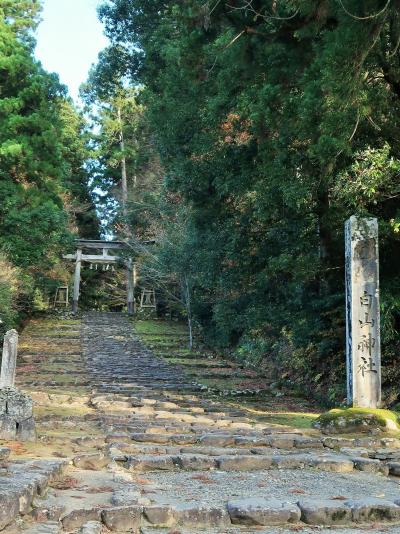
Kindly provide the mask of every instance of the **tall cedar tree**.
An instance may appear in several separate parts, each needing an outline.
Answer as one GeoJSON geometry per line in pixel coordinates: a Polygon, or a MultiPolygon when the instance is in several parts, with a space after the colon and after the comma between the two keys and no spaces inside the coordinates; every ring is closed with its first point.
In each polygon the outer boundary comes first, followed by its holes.
{"type": "MultiPolygon", "coordinates": [[[[88,184],[84,169],[85,151],[81,120],[66,97],[66,89],[58,83],[57,75],[47,74],[33,56],[35,43],[33,33],[37,23],[40,7],[37,2],[30,0],[0,0],[0,246],[1,260],[7,268],[0,273],[0,316],[7,328],[20,312],[27,312],[32,309],[34,296],[38,297],[41,290],[57,285],[57,273],[51,272],[59,262],[63,248],[72,238],[71,230],[77,230],[76,225],[96,227],[96,217],[93,208],[87,220],[81,220],[83,216],[68,208],[85,200],[90,209],[93,205],[88,189],[88,184]],[[12,277],[13,283],[8,282],[12,277]]],[[[68,273],[64,271],[63,277],[68,280],[68,273]]]]}
{"type": "Polygon", "coordinates": [[[344,399],[344,284],[343,223],[353,213],[378,217],[380,225],[384,381],[389,399],[397,394],[400,315],[399,239],[400,219],[399,200],[400,0],[281,0],[203,0],[107,0],[98,11],[112,44],[109,67],[129,77],[132,84],[145,84],[148,119],[165,169],[167,189],[186,204],[190,217],[183,240],[193,261],[194,312],[210,342],[217,346],[234,347],[237,356],[250,363],[274,368],[279,377],[332,401],[344,399]]]}

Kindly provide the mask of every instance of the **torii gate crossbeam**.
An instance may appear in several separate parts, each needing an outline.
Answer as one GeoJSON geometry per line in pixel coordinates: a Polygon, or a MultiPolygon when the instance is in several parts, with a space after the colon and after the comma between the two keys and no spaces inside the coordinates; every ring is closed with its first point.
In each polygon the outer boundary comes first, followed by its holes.
{"type": "MultiPolygon", "coordinates": [[[[63,255],[64,259],[75,261],[74,289],[73,290],[73,313],[77,314],[80,292],[81,267],[82,262],[86,262],[102,264],[115,264],[121,261],[120,256],[110,254],[109,251],[115,251],[122,250],[127,248],[127,244],[122,241],[114,241],[92,240],[78,239],[76,242],[77,246],[77,250],[75,254],[63,255]],[[101,254],[90,253],[101,249],[101,254]],[[89,251],[89,253],[84,252],[89,251]]],[[[136,266],[133,262],[132,257],[125,261],[126,266],[127,286],[127,306],[128,314],[131,315],[134,313],[134,296],[137,279],[136,266]]]]}

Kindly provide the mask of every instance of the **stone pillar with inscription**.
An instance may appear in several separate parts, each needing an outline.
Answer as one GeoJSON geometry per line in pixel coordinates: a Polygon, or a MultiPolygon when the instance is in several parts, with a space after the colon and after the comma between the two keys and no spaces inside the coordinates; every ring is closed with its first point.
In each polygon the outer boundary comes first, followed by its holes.
{"type": "Polygon", "coordinates": [[[346,349],[347,371],[347,402],[355,407],[378,408],[381,403],[381,363],[380,338],[379,283],[378,223],[376,218],[362,218],[353,216],[346,222],[345,229],[346,275],[346,349]]]}

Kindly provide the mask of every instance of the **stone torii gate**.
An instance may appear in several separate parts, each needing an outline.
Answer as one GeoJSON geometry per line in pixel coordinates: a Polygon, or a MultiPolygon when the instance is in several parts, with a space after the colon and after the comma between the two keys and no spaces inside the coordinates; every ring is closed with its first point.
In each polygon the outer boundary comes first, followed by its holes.
{"type": "MultiPolygon", "coordinates": [[[[127,244],[122,241],[112,241],[94,240],[78,239],[76,242],[77,246],[77,250],[75,254],[68,254],[63,256],[64,259],[75,261],[75,269],[73,295],[73,313],[77,313],[80,291],[81,266],[82,262],[86,262],[100,264],[116,264],[122,261],[121,257],[114,253],[128,248],[127,244]]],[[[134,313],[134,293],[137,282],[137,276],[136,265],[130,257],[128,260],[123,260],[126,265],[127,287],[127,308],[129,316],[134,313]]]]}

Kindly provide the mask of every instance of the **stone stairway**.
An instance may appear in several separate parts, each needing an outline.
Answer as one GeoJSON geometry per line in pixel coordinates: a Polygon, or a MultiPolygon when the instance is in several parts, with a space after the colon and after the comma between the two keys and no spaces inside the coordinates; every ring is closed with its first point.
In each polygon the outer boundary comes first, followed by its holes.
{"type": "Polygon", "coordinates": [[[23,365],[36,365],[36,373],[29,369],[20,374],[20,381],[36,398],[39,412],[37,418],[41,440],[57,455],[63,455],[71,462],[64,474],[64,482],[49,490],[46,498],[32,502],[37,525],[27,522],[25,532],[33,534],[52,532],[93,532],[192,533],[202,530],[210,533],[264,532],[268,533],[309,532],[352,533],[365,531],[400,533],[400,441],[393,437],[364,435],[348,437],[327,436],[280,425],[267,424],[246,408],[238,408],[225,401],[203,397],[199,389],[178,365],[173,365],[154,355],[137,337],[130,321],[124,315],[107,313],[87,313],[68,330],[63,322],[53,326],[49,338],[45,327],[40,334],[40,324],[24,338],[23,365]],[[52,372],[46,372],[46,357],[51,363],[52,372]],[[63,362],[64,372],[60,374],[59,361],[63,362]],[[42,348],[43,339],[52,341],[42,348]],[[53,510],[61,510],[56,517],[53,510]]]}

